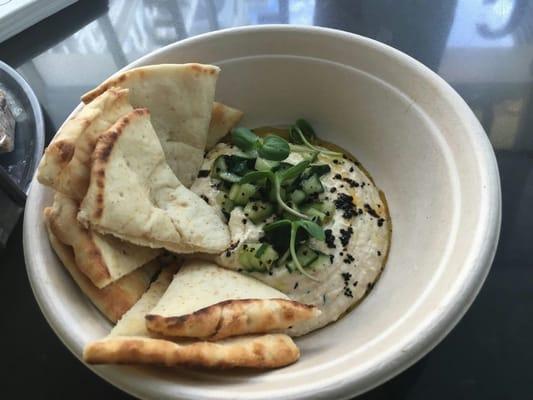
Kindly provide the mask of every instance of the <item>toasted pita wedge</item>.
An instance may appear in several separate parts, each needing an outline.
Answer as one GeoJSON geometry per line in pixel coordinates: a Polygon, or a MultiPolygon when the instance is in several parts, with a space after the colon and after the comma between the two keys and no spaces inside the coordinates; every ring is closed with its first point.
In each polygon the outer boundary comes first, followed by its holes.
{"type": "Polygon", "coordinates": [[[137,246],[109,235],[102,235],[89,229],[85,229],[76,218],[78,211],[78,203],[62,194],[57,192],[54,197],[54,203],[48,214],[50,228],[56,237],[63,243],[72,247],[78,269],[86,275],[96,287],[102,288],[126,275],[145,264],[159,255],[162,250],[137,246]]]}
{"type": "Polygon", "coordinates": [[[207,138],[206,146],[206,150],[212,149],[241,119],[243,115],[243,112],[239,110],[214,101],[211,117],[207,138]]]}
{"type": "Polygon", "coordinates": [[[315,307],[292,301],[284,294],[252,278],[233,271],[227,270],[207,261],[192,260],[185,263],[175,276],[168,289],[155,307],[146,317],[147,326],[150,331],[168,336],[204,338],[211,340],[216,340],[228,337],[256,333],[266,333],[286,329],[298,323],[318,316],[321,312],[315,307]]]}
{"type": "Polygon", "coordinates": [[[271,368],[279,367],[293,363],[299,358],[299,351],[290,337],[280,334],[273,335],[253,336],[230,339],[215,343],[199,341],[184,341],[178,342],[155,337],[146,330],[144,319],[146,312],[155,306],[169,285],[173,274],[173,269],[164,269],[149,289],[133,307],[124,315],[113,329],[107,338],[89,343],[84,349],[83,358],[89,363],[148,364],[157,364],[169,366],[190,365],[221,368],[238,367],[271,368]]]}
{"type": "Polygon", "coordinates": [[[216,83],[220,69],[216,66],[197,64],[159,64],[132,69],[118,74],[110,78],[93,90],[82,96],[82,102],[87,103],[92,102],[97,96],[112,87],[128,88],[130,92],[129,97],[131,104],[136,108],[148,108],[152,115],[152,123],[163,147],[167,161],[173,171],[184,185],[190,187],[202,163],[213,103],[216,83]]]}
{"type": "Polygon", "coordinates": [[[145,109],[137,109],[122,118],[105,133],[100,136],[94,151],[90,185],[86,196],[81,205],[78,219],[86,226],[105,234],[109,234],[138,245],[159,248],[163,247],[176,253],[189,253],[196,252],[215,253],[223,251],[229,245],[230,239],[228,228],[214,210],[203,200],[180,183],[167,164],[161,145],[151,125],[149,111],[145,109]]]}
{"type": "Polygon", "coordinates": [[[106,130],[121,116],[132,110],[128,102],[128,90],[110,89],[96,98],[93,102],[83,107],[79,113],[65,123],[46,150],[39,166],[37,177],[40,183],[49,186],[62,193],[74,199],[81,200],[85,195],[89,182],[90,158],[96,139],[100,133],[106,130]]]}
{"type": "Polygon", "coordinates": [[[116,281],[102,289],[98,289],[77,267],[72,249],[68,246],[64,244],[54,235],[50,226],[50,219],[51,207],[44,210],[45,221],[51,245],[57,255],[65,267],[82,291],[91,301],[110,321],[115,322],[136,303],[149,286],[152,278],[159,268],[159,263],[155,260],[116,281]]]}
{"type": "Polygon", "coordinates": [[[113,337],[89,343],[84,350],[84,361],[91,364],[151,364],[164,365],[169,367],[185,365],[212,368],[234,368],[238,367],[257,368],[277,368],[291,364],[298,360],[300,353],[297,347],[289,336],[282,334],[268,334],[226,339],[219,342],[210,342],[202,341],[186,343],[179,343],[167,340],[132,336],[120,337],[113,337]]]}

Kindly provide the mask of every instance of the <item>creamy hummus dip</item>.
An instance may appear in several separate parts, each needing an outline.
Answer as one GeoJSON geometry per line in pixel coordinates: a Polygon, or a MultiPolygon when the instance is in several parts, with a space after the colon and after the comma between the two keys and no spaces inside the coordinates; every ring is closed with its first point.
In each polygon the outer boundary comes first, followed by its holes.
{"type": "MultiPolygon", "coordinates": [[[[220,143],[206,155],[198,178],[191,188],[218,211],[219,215],[227,220],[231,236],[231,245],[215,259],[219,265],[248,274],[285,293],[293,300],[319,307],[322,313],[319,317],[290,329],[289,334],[296,336],[310,332],[336,320],[364,297],[372,288],[384,266],[388,251],[390,238],[390,220],[387,208],[377,187],[357,163],[345,156],[317,155],[314,164],[328,165],[331,169],[320,177],[323,188],[323,192],[315,195],[314,201],[331,204],[331,215],[322,225],[325,235],[325,241],[310,237],[306,245],[317,258],[305,269],[314,279],[283,263],[283,256],[278,253],[278,260],[265,269],[246,268],[242,263],[242,252],[247,250],[249,243],[260,243],[265,240],[264,225],[280,218],[279,213],[270,216],[263,221],[253,223],[243,206],[235,206],[229,213],[224,211],[221,202],[221,183],[213,172],[219,156],[240,154],[239,148],[230,144],[220,143]]],[[[291,152],[283,162],[294,165],[304,160],[305,153],[291,152]]]]}

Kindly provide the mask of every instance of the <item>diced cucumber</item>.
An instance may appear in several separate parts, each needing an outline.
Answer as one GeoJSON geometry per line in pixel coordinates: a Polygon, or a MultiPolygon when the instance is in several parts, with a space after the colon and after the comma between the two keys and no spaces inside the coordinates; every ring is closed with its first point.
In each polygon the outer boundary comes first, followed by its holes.
{"type": "Polygon", "coordinates": [[[243,206],[247,204],[252,196],[256,194],[258,188],[254,185],[249,183],[240,184],[234,183],[231,188],[229,194],[229,199],[233,201],[237,205],[243,206]]]}
{"type": "Polygon", "coordinates": [[[249,271],[253,271],[264,272],[270,269],[272,265],[279,257],[279,256],[272,246],[266,243],[247,243],[239,250],[239,262],[243,268],[249,271]]]}
{"type": "Polygon", "coordinates": [[[224,171],[225,172],[220,172],[218,173],[218,177],[223,180],[233,183],[240,181],[241,177],[237,175],[230,172],[224,171]]]}
{"type": "Polygon", "coordinates": [[[233,201],[229,199],[229,195],[224,192],[219,192],[217,195],[216,200],[218,204],[220,204],[221,207],[223,211],[229,214],[233,209],[235,205],[233,201]]]}
{"type": "Polygon", "coordinates": [[[313,219],[316,219],[319,224],[322,224],[326,219],[326,214],[316,208],[313,207],[313,204],[304,207],[302,210],[303,213],[309,216],[313,219]]]}
{"type": "MultiPolygon", "coordinates": [[[[296,254],[300,263],[303,268],[307,268],[314,262],[318,259],[319,253],[305,245],[302,245],[297,249],[296,254]]],[[[293,259],[286,264],[287,269],[291,272],[298,269],[295,264],[293,259]]]]}
{"type": "Polygon", "coordinates": [[[255,162],[255,169],[259,171],[264,171],[271,170],[276,167],[281,163],[277,161],[268,160],[258,157],[255,162]]]}
{"type": "Polygon", "coordinates": [[[244,208],[244,212],[247,217],[255,224],[261,223],[271,215],[273,214],[274,208],[272,204],[266,202],[260,201],[252,201],[247,204],[244,208]]]}
{"type": "Polygon", "coordinates": [[[330,265],[331,265],[331,261],[330,256],[327,255],[320,252],[317,258],[307,267],[314,270],[326,267],[330,265]]]}
{"type": "Polygon", "coordinates": [[[331,202],[327,201],[323,201],[325,202],[320,203],[322,208],[321,207],[321,211],[325,213],[327,218],[327,220],[331,219],[335,212],[335,205],[331,202]]]}
{"type": "Polygon", "coordinates": [[[312,176],[302,181],[301,184],[302,188],[305,193],[309,195],[317,193],[321,193],[325,190],[324,189],[320,180],[317,175],[312,175],[312,176]]]}
{"type": "Polygon", "coordinates": [[[296,254],[300,263],[303,267],[307,267],[308,266],[314,261],[318,258],[318,253],[306,245],[302,245],[297,249],[296,254]]]}
{"type": "Polygon", "coordinates": [[[291,201],[295,204],[299,204],[303,202],[306,198],[306,194],[304,191],[297,189],[296,189],[289,196],[291,201]]]}
{"type": "Polygon", "coordinates": [[[226,157],[223,155],[221,155],[214,161],[212,169],[212,173],[213,173],[215,177],[219,177],[220,173],[225,172],[227,172],[228,169],[226,161],[226,157]]]}

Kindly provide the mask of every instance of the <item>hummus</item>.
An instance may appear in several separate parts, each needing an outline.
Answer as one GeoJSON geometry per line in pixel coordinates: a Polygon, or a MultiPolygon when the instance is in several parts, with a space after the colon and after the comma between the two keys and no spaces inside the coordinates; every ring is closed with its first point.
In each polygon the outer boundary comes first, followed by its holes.
{"type": "MultiPolygon", "coordinates": [[[[214,260],[221,266],[248,274],[285,293],[293,300],[319,307],[322,312],[320,316],[289,330],[290,334],[296,336],[305,334],[336,320],[364,297],[372,288],[384,266],[390,242],[390,220],[387,208],[378,189],[357,163],[345,157],[335,157],[319,154],[316,162],[329,165],[331,170],[320,177],[324,190],[318,197],[318,201],[329,201],[335,205],[334,216],[322,226],[326,235],[326,241],[310,238],[309,247],[323,254],[310,271],[317,280],[312,279],[295,270],[277,266],[263,272],[248,272],[240,265],[238,253],[248,243],[260,241],[264,236],[263,225],[274,220],[275,216],[255,225],[245,214],[241,206],[236,207],[226,216],[217,201],[219,181],[210,174],[214,161],[220,156],[240,153],[236,146],[220,143],[207,154],[198,177],[191,189],[214,207],[221,216],[227,219],[231,237],[231,245],[214,260]]],[[[303,160],[301,153],[293,152],[283,161],[294,165],[303,160]]]]}

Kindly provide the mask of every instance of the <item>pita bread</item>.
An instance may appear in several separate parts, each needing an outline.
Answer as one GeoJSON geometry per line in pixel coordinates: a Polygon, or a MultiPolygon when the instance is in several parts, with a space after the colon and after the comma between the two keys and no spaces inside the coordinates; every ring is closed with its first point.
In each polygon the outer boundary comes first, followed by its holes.
{"type": "Polygon", "coordinates": [[[220,70],[217,66],[197,64],[160,64],[136,68],[113,76],[91,91],[82,96],[82,101],[89,104],[99,95],[112,87],[128,88],[130,92],[129,97],[132,106],[136,108],[148,108],[152,115],[152,123],[163,147],[167,161],[172,170],[183,184],[188,187],[192,184],[203,161],[203,157],[214,98],[216,82],[220,70]]]}
{"type": "Polygon", "coordinates": [[[50,218],[51,208],[46,208],[44,211],[46,225],[51,245],[60,260],[82,291],[91,301],[108,319],[114,323],[127,311],[136,303],[149,286],[152,278],[159,268],[159,263],[155,260],[151,262],[102,289],[98,289],[77,267],[72,249],[68,246],[60,242],[58,238],[54,235],[50,226],[50,218]]]}
{"type": "Polygon", "coordinates": [[[243,115],[243,112],[239,110],[217,102],[214,102],[212,110],[206,145],[206,150],[211,150],[224,136],[228,134],[233,127],[240,121],[243,115]]]}
{"type": "Polygon", "coordinates": [[[256,333],[263,333],[284,330],[300,322],[319,316],[320,312],[316,307],[292,301],[284,294],[252,278],[233,271],[224,269],[206,261],[192,260],[184,264],[159,302],[146,317],[147,326],[150,331],[168,336],[204,338],[211,340],[217,340],[228,337],[256,333]]]}
{"type": "Polygon", "coordinates": [[[83,228],[76,218],[78,211],[78,202],[56,192],[52,208],[48,213],[50,228],[56,237],[63,243],[72,247],[77,267],[82,272],[89,278],[96,287],[102,288],[140,267],[156,257],[162,252],[158,249],[137,246],[108,235],[102,235],[89,229],[83,228]]]}
{"type": "Polygon", "coordinates": [[[37,177],[39,182],[67,195],[72,198],[80,200],[84,197],[89,183],[90,158],[96,139],[100,133],[106,130],[122,115],[132,110],[128,102],[128,90],[110,89],[96,98],[93,102],[83,107],[80,112],[65,123],[47,148],[39,166],[37,177]]]}
{"type": "Polygon", "coordinates": [[[98,139],[93,156],[90,187],[81,205],[78,219],[83,225],[105,234],[109,234],[138,245],[159,248],[163,247],[176,253],[190,253],[194,252],[215,253],[223,251],[231,243],[228,228],[213,208],[198,196],[182,185],[167,165],[163,151],[150,122],[150,115],[148,109],[138,109],[123,117],[98,139]]]}
{"type": "Polygon", "coordinates": [[[147,311],[154,307],[168,287],[174,273],[173,269],[163,269],[158,278],[136,304],[124,315],[113,329],[107,338],[89,343],[84,349],[83,358],[87,363],[150,364],[159,364],[168,366],[189,365],[220,368],[237,367],[272,368],[279,367],[293,363],[299,358],[299,350],[289,336],[279,334],[275,335],[253,336],[230,339],[215,343],[199,341],[182,341],[178,342],[155,337],[147,331],[144,321],[144,317],[147,311]]]}
{"type": "Polygon", "coordinates": [[[291,364],[298,360],[300,353],[297,347],[289,336],[282,334],[263,335],[233,338],[218,342],[207,342],[203,341],[180,344],[169,340],[139,337],[113,337],[89,343],[84,350],[84,361],[91,364],[152,364],[163,365],[168,367],[185,365],[212,368],[234,368],[238,367],[257,368],[277,368],[291,364]]]}

